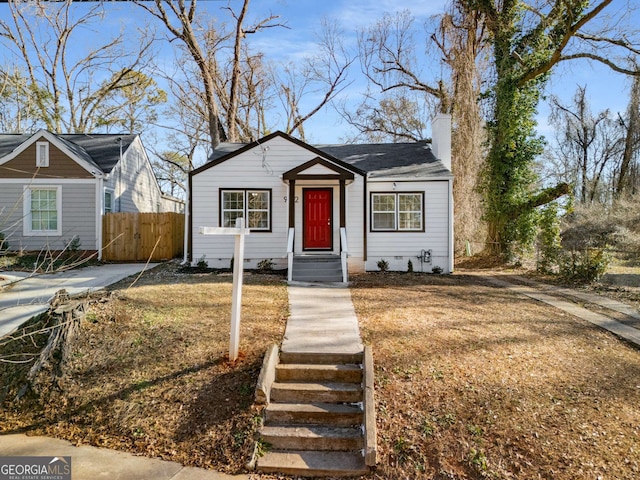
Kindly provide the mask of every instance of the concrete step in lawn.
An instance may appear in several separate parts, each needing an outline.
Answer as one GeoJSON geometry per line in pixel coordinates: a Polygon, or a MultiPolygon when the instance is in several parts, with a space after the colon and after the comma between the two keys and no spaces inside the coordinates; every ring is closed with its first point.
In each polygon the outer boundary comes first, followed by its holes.
{"type": "Polygon", "coordinates": [[[362,408],[358,405],[323,403],[310,403],[306,404],[294,403],[271,403],[265,409],[265,424],[272,425],[283,425],[290,424],[303,425],[307,424],[318,425],[352,426],[357,425],[359,426],[363,424],[363,413],[362,408]]]}
{"type": "Polygon", "coordinates": [[[261,431],[262,440],[270,445],[273,450],[302,450],[331,451],[360,450],[363,445],[363,439],[361,427],[342,427],[322,425],[287,425],[283,426],[271,425],[265,425],[261,431]]]}
{"type": "Polygon", "coordinates": [[[321,381],[332,381],[337,382],[360,383],[362,380],[362,365],[348,364],[317,365],[311,364],[302,365],[300,364],[279,364],[276,368],[276,380],[279,382],[321,381]]]}
{"type": "Polygon", "coordinates": [[[268,473],[280,473],[299,476],[327,476],[336,477],[359,476],[367,474],[369,470],[362,455],[356,452],[297,451],[292,450],[288,451],[273,451],[268,453],[259,460],[259,470],[268,473]]]}
{"type": "Polygon", "coordinates": [[[288,362],[281,354],[278,364],[273,366],[272,381],[269,390],[268,403],[264,411],[264,424],[260,432],[261,440],[267,447],[267,453],[257,460],[257,470],[268,473],[279,472],[285,474],[309,477],[326,476],[358,476],[368,473],[369,469],[364,452],[371,451],[366,444],[372,437],[364,432],[367,421],[365,414],[365,373],[363,369],[363,354],[311,354],[295,353],[288,362]]]}
{"type": "Polygon", "coordinates": [[[274,402],[297,403],[313,403],[317,402],[328,403],[356,403],[362,401],[362,388],[359,384],[331,382],[303,382],[297,383],[289,382],[281,383],[277,382],[272,385],[271,394],[271,398],[274,402]]]}

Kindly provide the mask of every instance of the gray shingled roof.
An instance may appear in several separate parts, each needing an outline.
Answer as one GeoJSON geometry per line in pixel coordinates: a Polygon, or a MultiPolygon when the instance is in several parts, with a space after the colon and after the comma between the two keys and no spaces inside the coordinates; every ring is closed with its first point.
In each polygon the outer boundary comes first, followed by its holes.
{"type": "MultiPolygon", "coordinates": [[[[52,134],[60,140],[68,150],[72,151],[77,157],[89,163],[94,165],[104,173],[109,173],[120,160],[120,144],[119,139],[122,138],[122,150],[124,153],[138,135],[132,134],[52,134]]],[[[9,154],[35,134],[0,134],[0,158],[9,154]]]]}
{"type": "Polygon", "coordinates": [[[359,144],[329,145],[315,145],[316,148],[353,166],[368,173],[368,178],[421,178],[445,176],[451,175],[450,171],[445,167],[441,161],[435,158],[427,142],[415,142],[411,143],[359,144]]]}
{"type": "MultiPolygon", "coordinates": [[[[440,160],[436,159],[427,142],[414,142],[410,143],[358,144],[327,144],[313,145],[314,148],[355,167],[367,173],[369,178],[396,178],[400,179],[442,177],[449,177],[451,173],[440,160]]],[[[248,144],[224,142],[220,144],[209,158],[210,163],[243,147],[248,144]]]]}

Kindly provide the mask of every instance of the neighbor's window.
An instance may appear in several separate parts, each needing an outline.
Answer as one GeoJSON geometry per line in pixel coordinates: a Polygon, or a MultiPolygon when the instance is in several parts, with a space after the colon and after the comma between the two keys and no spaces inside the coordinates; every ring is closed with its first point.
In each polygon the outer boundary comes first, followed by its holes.
{"type": "Polygon", "coordinates": [[[372,193],[372,231],[423,231],[423,193],[397,193],[372,193]]]}
{"type": "Polygon", "coordinates": [[[105,190],[104,195],[104,212],[105,214],[114,212],[113,211],[113,191],[111,190],[105,190]]]}
{"type": "Polygon", "coordinates": [[[36,167],[49,167],[49,142],[36,142],[36,167]]]}
{"type": "Polygon", "coordinates": [[[270,190],[224,190],[221,195],[222,213],[221,224],[225,227],[234,227],[236,223],[236,218],[244,218],[246,222],[246,227],[255,230],[261,230],[266,231],[270,230],[271,207],[270,190]]]}
{"type": "Polygon", "coordinates": [[[27,188],[25,192],[24,207],[25,212],[24,231],[25,235],[61,235],[61,190],[59,186],[33,187],[27,188]]]}

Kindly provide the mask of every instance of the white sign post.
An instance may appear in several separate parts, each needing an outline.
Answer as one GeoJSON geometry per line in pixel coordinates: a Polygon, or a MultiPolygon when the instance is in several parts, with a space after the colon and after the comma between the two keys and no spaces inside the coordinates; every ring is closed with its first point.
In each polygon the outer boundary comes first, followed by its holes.
{"type": "Polygon", "coordinates": [[[244,236],[250,234],[250,230],[244,228],[244,220],[241,218],[236,218],[236,228],[224,227],[200,227],[199,232],[204,235],[236,235],[235,241],[233,275],[232,304],[230,336],[229,355],[229,360],[234,361],[238,358],[240,330],[243,276],[244,252],[244,236]]]}

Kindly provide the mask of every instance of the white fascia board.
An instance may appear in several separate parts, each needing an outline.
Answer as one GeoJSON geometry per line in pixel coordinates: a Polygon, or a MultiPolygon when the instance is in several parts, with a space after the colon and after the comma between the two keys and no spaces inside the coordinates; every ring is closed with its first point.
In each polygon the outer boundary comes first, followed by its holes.
{"type": "Polygon", "coordinates": [[[26,178],[4,178],[0,179],[0,184],[49,184],[53,183],[58,184],[95,184],[98,178],[73,179],[63,178],[30,178],[24,177],[26,178]]]}
{"type": "Polygon", "coordinates": [[[103,175],[103,173],[97,165],[93,165],[78,157],[72,152],[53,134],[47,130],[41,129],[30,137],[9,154],[0,159],[0,165],[12,160],[32,145],[38,140],[43,137],[52,144],[53,144],[66,155],[80,165],[84,169],[95,177],[99,177],[103,175]]]}

